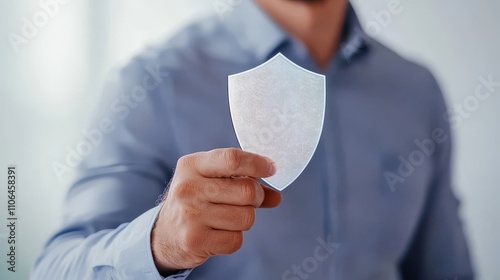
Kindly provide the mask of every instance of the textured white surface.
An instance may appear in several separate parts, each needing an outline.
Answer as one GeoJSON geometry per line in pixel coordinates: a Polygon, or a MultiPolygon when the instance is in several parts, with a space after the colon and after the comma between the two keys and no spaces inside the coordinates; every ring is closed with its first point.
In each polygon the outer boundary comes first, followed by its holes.
{"type": "Polygon", "coordinates": [[[234,128],[240,145],[243,150],[269,157],[277,163],[277,173],[273,176],[262,180],[277,189],[283,190],[293,182],[303,171],[312,157],[319,141],[323,125],[326,99],[325,76],[311,72],[298,66],[281,54],[278,54],[267,62],[255,68],[242,73],[233,75],[228,78],[229,101],[234,128]]]}

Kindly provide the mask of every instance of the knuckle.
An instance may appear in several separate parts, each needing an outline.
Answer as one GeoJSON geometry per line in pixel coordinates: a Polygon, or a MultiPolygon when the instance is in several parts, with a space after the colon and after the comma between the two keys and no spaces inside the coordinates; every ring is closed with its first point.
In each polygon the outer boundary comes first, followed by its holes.
{"type": "Polygon", "coordinates": [[[185,207],[182,209],[181,216],[182,220],[190,222],[197,220],[200,216],[200,211],[192,207],[185,207]]]}
{"type": "Polygon", "coordinates": [[[189,230],[185,230],[181,235],[180,245],[182,246],[183,250],[187,251],[188,252],[192,252],[199,249],[202,244],[202,240],[203,236],[202,235],[197,233],[199,231],[189,230]]]}
{"type": "Polygon", "coordinates": [[[189,155],[185,155],[179,158],[177,162],[177,168],[181,168],[182,169],[186,168],[190,168],[193,166],[193,162],[195,155],[193,154],[187,154],[189,155]]]}
{"type": "Polygon", "coordinates": [[[248,203],[252,204],[256,203],[257,199],[257,191],[255,182],[252,180],[244,180],[244,182],[241,187],[241,195],[243,200],[248,203]]]}
{"type": "Polygon", "coordinates": [[[251,228],[255,222],[256,215],[255,213],[255,209],[252,207],[245,207],[241,214],[242,228],[243,231],[247,231],[251,229],[251,228]]]}
{"type": "Polygon", "coordinates": [[[235,148],[231,148],[225,150],[223,155],[229,169],[231,171],[237,170],[240,167],[242,159],[241,151],[235,148]]]}
{"type": "Polygon", "coordinates": [[[183,180],[183,181],[174,186],[174,191],[173,191],[176,198],[181,199],[188,199],[193,198],[196,193],[195,188],[196,190],[197,183],[192,180],[183,180]]]}
{"type": "Polygon", "coordinates": [[[232,253],[236,252],[237,251],[242,248],[243,242],[243,233],[241,232],[236,232],[231,236],[230,240],[231,239],[229,243],[230,245],[229,252],[232,253]]]}

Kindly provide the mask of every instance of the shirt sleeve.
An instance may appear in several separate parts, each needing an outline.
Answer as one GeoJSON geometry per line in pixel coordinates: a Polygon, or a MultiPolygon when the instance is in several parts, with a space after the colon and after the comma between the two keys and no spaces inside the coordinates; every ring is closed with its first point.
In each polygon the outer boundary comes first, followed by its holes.
{"type": "Polygon", "coordinates": [[[148,280],[171,279],[186,279],[191,270],[185,270],[165,278],[161,276],[157,270],[153,260],[150,244],[150,234],[160,207],[158,206],[148,211],[129,223],[125,223],[112,230],[103,230],[95,232],[89,235],[85,234],[84,225],[80,227],[69,228],[55,237],[36,264],[31,279],[143,279],[148,280]]]}
{"type": "Polygon", "coordinates": [[[150,243],[151,231],[159,211],[159,206],[155,206],[173,172],[175,161],[173,135],[168,116],[169,105],[167,100],[170,88],[169,72],[163,69],[152,59],[148,61],[144,58],[139,57],[121,71],[117,78],[106,87],[97,111],[87,129],[82,131],[84,138],[73,147],[69,147],[63,169],[61,167],[59,176],[66,176],[74,165],[77,173],[67,195],[63,213],[63,224],[47,243],[32,270],[31,279],[181,279],[185,279],[191,270],[182,271],[167,278],[161,277],[154,264],[150,243]]]}
{"type": "Polygon", "coordinates": [[[451,179],[451,164],[452,144],[451,133],[449,124],[445,119],[446,107],[443,97],[435,80],[432,77],[433,90],[436,94],[437,100],[437,108],[436,112],[438,121],[432,128],[444,131],[443,139],[447,139],[442,143],[436,144],[436,149],[433,158],[435,162],[434,178],[427,194],[427,203],[411,245],[401,263],[402,279],[435,280],[441,279],[466,280],[474,278],[462,222],[459,217],[459,201],[453,193],[451,179]]]}

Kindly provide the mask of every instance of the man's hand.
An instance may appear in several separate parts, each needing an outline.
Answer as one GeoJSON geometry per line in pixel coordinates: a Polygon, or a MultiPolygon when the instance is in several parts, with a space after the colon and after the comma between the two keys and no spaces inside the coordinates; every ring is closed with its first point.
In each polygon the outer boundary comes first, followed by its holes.
{"type": "Polygon", "coordinates": [[[187,155],[179,159],[169,190],[152,233],[152,239],[151,244],[155,262],[159,271],[164,274],[176,270],[193,268],[203,263],[210,257],[216,255],[232,254],[241,248],[243,240],[243,231],[249,230],[255,222],[255,209],[261,207],[276,207],[281,201],[281,194],[260,184],[257,179],[272,176],[276,171],[275,163],[268,158],[233,148],[215,150],[187,155]]]}

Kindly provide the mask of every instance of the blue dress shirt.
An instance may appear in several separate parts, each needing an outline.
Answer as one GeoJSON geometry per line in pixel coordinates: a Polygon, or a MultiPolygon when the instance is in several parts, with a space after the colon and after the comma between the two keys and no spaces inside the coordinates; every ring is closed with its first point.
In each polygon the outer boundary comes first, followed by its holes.
{"type": "Polygon", "coordinates": [[[149,49],[133,59],[106,88],[100,106],[88,131],[88,146],[80,149],[85,154],[79,168],[79,175],[67,195],[63,226],[48,242],[32,271],[32,279],[162,279],[155,266],[150,247],[150,234],[159,210],[156,201],[164,191],[179,157],[195,152],[225,147],[238,147],[228,108],[227,76],[253,68],[280,52],[304,68],[327,75],[327,100],[324,130],[315,155],[301,176],[283,192],[283,203],[276,209],[258,209],[255,226],[246,234],[243,247],[235,254],[213,257],[201,266],[170,276],[165,279],[292,280],[317,279],[353,280],[440,279],[472,279],[472,271],[458,210],[459,203],[453,194],[450,182],[450,164],[451,140],[444,100],[436,81],[426,69],[402,58],[379,43],[366,37],[361,29],[353,10],[349,8],[343,32],[341,48],[326,70],[320,69],[302,45],[283,31],[252,1],[244,1],[221,20],[215,16],[193,24],[160,46],[149,49]]]}

